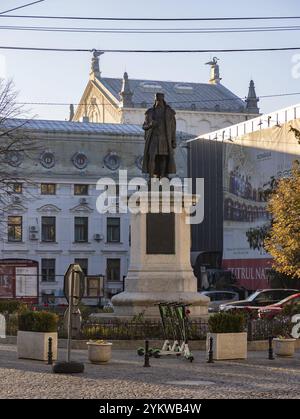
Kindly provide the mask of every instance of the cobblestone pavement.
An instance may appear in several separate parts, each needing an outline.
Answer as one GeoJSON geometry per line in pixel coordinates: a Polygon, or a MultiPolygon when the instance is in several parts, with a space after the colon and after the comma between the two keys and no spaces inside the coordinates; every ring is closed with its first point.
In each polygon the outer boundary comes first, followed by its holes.
{"type": "MultiPolygon", "coordinates": [[[[85,370],[84,374],[64,375],[59,375],[51,373],[51,367],[42,362],[17,359],[16,346],[8,345],[0,345],[0,398],[96,398],[103,399],[142,398],[170,398],[174,399],[187,398],[300,398],[300,351],[291,359],[278,358],[273,361],[267,360],[267,352],[249,352],[249,358],[245,361],[219,361],[212,364],[206,364],[206,354],[202,352],[195,352],[195,361],[191,363],[184,359],[165,358],[157,359],[151,359],[151,368],[143,368],[143,358],[138,357],[134,351],[122,350],[113,350],[113,358],[110,363],[102,365],[94,365],[87,362],[87,351],[79,350],[72,351],[72,357],[85,363],[85,370]]],[[[64,360],[65,350],[59,349],[59,357],[64,360]]]]}

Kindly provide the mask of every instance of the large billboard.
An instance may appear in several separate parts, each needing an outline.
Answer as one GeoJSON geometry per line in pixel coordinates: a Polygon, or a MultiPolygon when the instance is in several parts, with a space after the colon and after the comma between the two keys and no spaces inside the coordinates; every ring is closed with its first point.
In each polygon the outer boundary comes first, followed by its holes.
{"type": "Polygon", "coordinates": [[[264,225],[268,222],[269,216],[267,212],[264,191],[273,177],[289,176],[293,160],[300,158],[300,146],[294,134],[290,130],[290,126],[300,129],[300,119],[288,123],[270,128],[257,131],[233,139],[233,142],[226,143],[224,157],[223,185],[224,189],[224,229],[223,266],[233,271],[240,285],[250,290],[268,287],[266,271],[273,264],[270,256],[263,250],[254,250],[250,248],[246,234],[250,229],[264,225]]]}

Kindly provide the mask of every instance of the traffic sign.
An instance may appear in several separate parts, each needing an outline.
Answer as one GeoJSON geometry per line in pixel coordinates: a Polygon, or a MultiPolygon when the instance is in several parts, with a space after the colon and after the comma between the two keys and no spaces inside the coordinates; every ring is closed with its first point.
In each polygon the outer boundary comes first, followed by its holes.
{"type": "Polygon", "coordinates": [[[73,298],[72,305],[77,306],[81,299],[84,294],[84,290],[85,286],[84,281],[85,277],[79,264],[70,264],[68,269],[64,277],[64,294],[69,304],[72,295],[73,298]]]}

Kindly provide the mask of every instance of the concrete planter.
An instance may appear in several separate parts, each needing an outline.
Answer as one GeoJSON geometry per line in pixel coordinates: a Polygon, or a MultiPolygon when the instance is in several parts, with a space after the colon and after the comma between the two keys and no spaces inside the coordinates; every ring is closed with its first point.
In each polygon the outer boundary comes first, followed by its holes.
{"type": "Polygon", "coordinates": [[[57,333],[55,332],[51,333],[23,331],[18,331],[17,338],[17,344],[18,358],[32,359],[46,361],[48,358],[48,340],[50,336],[52,339],[52,344],[53,360],[57,360],[57,333]]]}
{"type": "Polygon", "coordinates": [[[287,357],[291,357],[294,355],[295,349],[295,345],[296,339],[291,338],[289,339],[285,339],[275,338],[273,339],[274,343],[274,351],[277,356],[287,357]]]}
{"type": "Polygon", "coordinates": [[[88,348],[88,358],[90,362],[95,363],[105,363],[109,361],[110,361],[112,354],[112,343],[108,342],[107,343],[87,342],[88,348]]]}
{"type": "Polygon", "coordinates": [[[243,332],[239,333],[207,333],[207,351],[209,348],[209,340],[211,336],[213,339],[213,358],[216,360],[247,359],[247,333],[243,332]]]}

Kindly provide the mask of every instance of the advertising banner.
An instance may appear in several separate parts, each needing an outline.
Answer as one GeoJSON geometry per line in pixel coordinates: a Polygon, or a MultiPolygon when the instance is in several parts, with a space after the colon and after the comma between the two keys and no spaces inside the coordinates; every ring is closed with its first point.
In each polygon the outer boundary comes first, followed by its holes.
{"type": "Polygon", "coordinates": [[[37,267],[16,267],[16,297],[30,297],[37,296],[37,267]]]}
{"type": "Polygon", "coordinates": [[[225,149],[223,181],[224,185],[224,233],[223,266],[233,271],[240,285],[249,290],[268,287],[268,283],[266,275],[266,270],[271,267],[272,263],[270,256],[263,250],[254,250],[250,248],[246,234],[250,229],[262,226],[269,222],[270,217],[266,209],[266,201],[264,191],[269,188],[271,179],[289,176],[293,160],[300,158],[300,146],[294,135],[290,130],[290,125],[300,130],[300,120],[296,119],[290,123],[254,132],[240,137],[234,138],[232,143],[227,143],[225,149]]]}
{"type": "Polygon", "coordinates": [[[29,301],[33,301],[37,300],[38,294],[38,263],[35,261],[23,259],[4,259],[0,261],[0,298],[23,298],[29,301]]]}

